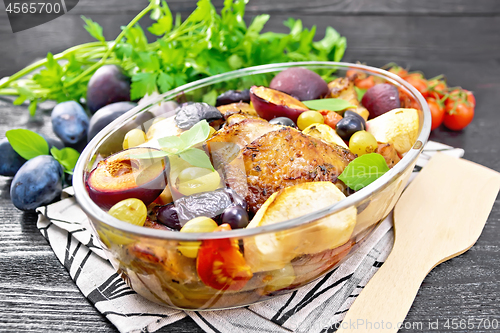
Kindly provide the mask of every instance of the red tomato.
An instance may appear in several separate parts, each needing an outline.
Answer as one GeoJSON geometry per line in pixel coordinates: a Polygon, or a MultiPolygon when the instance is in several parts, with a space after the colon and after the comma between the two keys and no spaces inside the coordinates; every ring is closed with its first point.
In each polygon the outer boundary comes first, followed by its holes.
{"type": "Polygon", "coordinates": [[[427,91],[429,96],[431,96],[436,99],[440,99],[444,97],[447,93],[448,92],[448,88],[445,81],[437,79],[433,79],[428,81],[428,87],[427,91]]]}
{"type": "MultiPolygon", "coordinates": [[[[204,284],[218,290],[239,290],[244,287],[247,282],[251,279],[253,275],[242,254],[239,249],[237,241],[226,239],[215,239],[213,240],[203,240],[199,250],[196,263],[197,267],[197,273],[204,284]]],[[[231,230],[231,227],[227,224],[222,224],[213,232],[231,230]]]]}
{"type": "Polygon", "coordinates": [[[404,69],[404,68],[397,66],[392,66],[388,71],[397,75],[404,79],[408,74],[407,70],[404,69]]]}
{"type": "Polygon", "coordinates": [[[441,125],[443,121],[445,113],[444,106],[433,98],[428,98],[427,101],[431,114],[432,118],[432,122],[431,131],[435,129],[441,125]]]}
{"type": "Polygon", "coordinates": [[[445,104],[446,110],[448,112],[454,109],[460,103],[464,103],[468,106],[475,108],[476,102],[474,95],[469,91],[459,88],[455,88],[457,89],[454,89],[450,92],[445,104]]]}
{"type": "Polygon", "coordinates": [[[456,130],[457,131],[462,129],[466,127],[472,120],[474,116],[474,107],[468,104],[468,102],[458,101],[458,103],[454,105],[453,109],[445,113],[443,122],[446,127],[452,130],[456,130]]]}
{"type": "Polygon", "coordinates": [[[336,125],[343,117],[336,112],[332,111],[330,111],[323,115],[324,117],[324,123],[334,129],[336,128],[336,125]]]}
{"type": "Polygon", "coordinates": [[[429,96],[429,94],[427,90],[428,86],[427,80],[424,78],[422,74],[418,73],[413,73],[406,76],[405,80],[418,90],[423,96],[425,98],[429,96]]]}
{"type": "Polygon", "coordinates": [[[374,86],[375,85],[375,81],[373,76],[369,76],[363,79],[356,79],[354,82],[355,86],[361,89],[368,89],[374,86]]]}

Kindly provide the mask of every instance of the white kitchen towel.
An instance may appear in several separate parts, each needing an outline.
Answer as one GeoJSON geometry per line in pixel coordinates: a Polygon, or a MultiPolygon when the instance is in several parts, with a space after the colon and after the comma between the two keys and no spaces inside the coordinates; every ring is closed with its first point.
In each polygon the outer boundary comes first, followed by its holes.
{"type": "MultiPolygon", "coordinates": [[[[38,209],[39,215],[37,226],[52,248],[57,257],[67,270],[85,297],[122,332],[153,332],[189,315],[205,332],[310,332],[314,333],[334,332],[355,298],[388,256],[393,246],[392,215],[388,216],[345,262],[331,272],[311,283],[291,293],[250,306],[229,310],[195,312],[178,310],[160,306],[141,297],[126,285],[107,260],[96,238],[93,234],[87,218],[73,197],[69,197],[58,202],[38,209]]],[[[433,142],[428,142],[418,161],[412,177],[424,166],[432,155],[439,151],[458,157],[463,156],[464,150],[433,142]]]]}

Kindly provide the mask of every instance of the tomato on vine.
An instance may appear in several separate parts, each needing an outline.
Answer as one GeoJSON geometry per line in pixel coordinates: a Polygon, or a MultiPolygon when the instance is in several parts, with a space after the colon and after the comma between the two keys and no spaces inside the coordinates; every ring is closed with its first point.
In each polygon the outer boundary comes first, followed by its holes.
{"type": "Polygon", "coordinates": [[[427,81],[421,73],[411,73],[405,77],[405,80],[409,83],[421,93],[424,98],[428,97],[429,96],[428,87],[428,83],[427,81]]]}
{"type": "Polygon", "coordinates": [[[427,101],[431,114],[432,118],[432,122],[431,131],[439,127],[442,123],[444,119],[445,114],[445,110],[444,106],[441,101],[434,99],[436,98],[428,98],[427,101]]]}

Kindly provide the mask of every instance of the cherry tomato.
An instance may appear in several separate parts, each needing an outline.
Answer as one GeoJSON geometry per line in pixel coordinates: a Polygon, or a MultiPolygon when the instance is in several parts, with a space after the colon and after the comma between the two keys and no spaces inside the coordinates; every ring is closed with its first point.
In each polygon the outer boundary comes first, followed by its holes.
{"type": "MultiPolygon", "coordinates": [[[[198,275],[204,284],[218,290],[239,290],[244,287],[247,282],[251,279],[253,275],[242,254],[239,249],[237,241],[225,238],[223,239],[204,240],[199,250],[196,263],[198,275]]],[[[221,224],[214,232],[231,230],[231,227],[227,224],[221,224]]]]}
{"type": "Polygon", "coordinates": [[[406,76],[405,80],[418,90],[423,96],[424,98],[428,97],[429,94],[427,90],[428,85],[427,81],[423,76],[422,74],[418,73],[413,73],[406,76]]]}
{"type": "Polygon", "coordinates": [[[448,88],[445,81],[444,80],[436,79],[432,79],[428,81],[428,85],[427,92],[429,96],[431,96],[436,99],[441,99],[447,94],[448,90],[448,88]]]}
{"type": "Polygon", "coordinates": [[[388,71],[399,76],[404,79],[408,74],[408,71],[403,68],[399,66],[392,66],[388,71]]]}
{"type": "Polygon", "coordinates": [[[323,115],[324,117],[324,123],[334,129],[336,128],[336,125],[343,117],[336,112],[332,111],[328,111],[327,113],[323,115]]]}
{"type": "Polygon", "coordinates": [[[470,91],[463,89],[459,88],[455,88],[450,92],[445,104],[447,112],[453,110],[459,102],[462,102],[473,108],[475,107],[476,103],[475,97],[474,96],[470,91]]]}
{"type": "Polygon", "coordinates": [[[435,129],[441,125],[443,121],[445,113],[445,111],[444,106],[435,99],[433,98],[428,98],[427,101],[431,114],[432,118],[432,122],[431,131],[435,129]]]}
{"type": "Polygon", "coordinates": [[[355,86],[361,89],[368,89],[374,86],[375,85],[375,81],[373,76],[369,76],[363,79],[356,79],[354,82],[355,86]]]}
{"type": "Polygon", "coordinates": [[[446,127],[452,130],[456,130],[457,131],[462,129],[466,127],[472,120],[474,116],[474,107],[468,104],[468,102],[458,101],[452,110],[448,111],[445,113],[443,122],[446,127]]]}

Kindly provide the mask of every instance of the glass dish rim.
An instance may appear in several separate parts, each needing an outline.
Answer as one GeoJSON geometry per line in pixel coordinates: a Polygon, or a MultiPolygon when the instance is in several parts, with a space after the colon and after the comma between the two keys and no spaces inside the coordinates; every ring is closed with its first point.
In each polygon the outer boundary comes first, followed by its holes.
{"type": "Polygon", "coordinates": [[[87,145],[82,153],[75,167],[73,178],[73,186],[76,199],[87,216],[118,230],[139,236],[164,240],[192,241],[227,238],[242,238],[291,229],[307,224],[324,217],[341,211],[365,200],[376,192],[385,188],[399,175],[416,160],[427,141],[430,134],[431,122],[431,114],[425,99],[415,88],[395,74],[379,68],[358,64],[343,62],[315,61],[267,64],[245,68],[212,76],[186,84],[160,95],[146,105],[138,105],[115,120],[98,133],[87,145]],[[103,138],[117,125],[137,114],[144,112],[152,106],[163,100],[169,100],[180,93],[248,75],[262,74],[286,69],[291,67],[305,67],[313,69],[331,69],[336,66],[340,69],[358,69],[375,74],[398,86],[403,86],[414,95],[422,107],[423,115],[423,123],[418,137],[414,145],[396,165],[380,178],[361,190],[338,202],[311,213],[295,218],[269,225],[246,229],[238,229],[213,233],[185,233],[141,227],[121,221],[109,215],[91,200],[84,183],[85,167],[103,138]]]}

